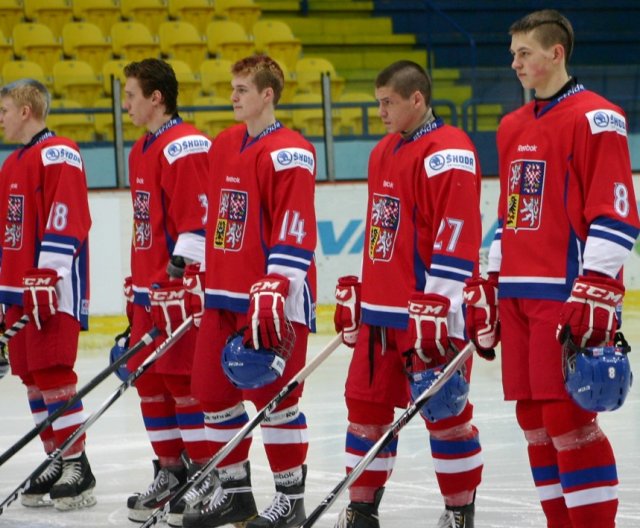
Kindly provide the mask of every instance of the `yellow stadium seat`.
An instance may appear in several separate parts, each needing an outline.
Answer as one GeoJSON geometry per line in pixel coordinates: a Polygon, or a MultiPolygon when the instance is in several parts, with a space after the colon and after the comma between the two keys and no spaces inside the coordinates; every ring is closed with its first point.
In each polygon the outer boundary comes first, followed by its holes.
{"type": "Polygon", "coordinates": [[[219,97],[225,99],[228,103],[231,93],[231,82],[232,76],[231,74],[232,62],[224,59],[209,59],[204,61],[200,66],[200,76],[202,91],[205,94],[219,97]]]}
{"type": "Polygon", "coordinates": [[[129,62],[125,60],[108,60],[103,66],[102,72],[103,84],[103,90],[106,95],[111,96],[112,94],[112,77],[119,79],[121,84],[121,88],[123,92],[126,79],[124,72],[124,68],[129,62]]]}
{"type": "Polygon", "coordinates": [[[13,29],[13,38],[14,52],[17,57],[23,59],[38,63],[43,69],[45,74],[50,75],[54,63],[62,59],[62,48],[60,43],[47,26],[37,23],[19,23],[13,29]]]}
{"type": "Polygon", "coordinates": [[[105,38],[97,25],[87,22],[73,22],[65,24],[62,34],[64,55],[72,59],[84,61],[90,64],[94,72],[101,72],[103,64],[112,57],[112,47],[110,42],[105,38]]]}
{"type": "MultiPolygon", "coordinates": [[[[300,108],[292,110],[293,123],[293,127],[298,130],[303,134],[309,136],[324,136],[324,127],[323,110],[320,105],[316,108],[300,108]]],[[[322,99],[319,94],[305,93],[294,95],[292,102],[294,104],[322,104],[322,99]]],[[[332,133],[337,136],[340,132],[340,118],[338,113],[335,109],[332,113],[332,133]]]]}
{"type": "MultiPolygon", "coordinates": [[[[93,107],[97,109],[107,109],[111,111],[104,113],[95,113],[95,130],[101,140],[108,141],[114,141],[114,135],[113,114],[112,110],[113,104],[111,98],[100,98],[95,103],[93,107]]],[[[123,110],[123,137],[125,141],[135,141],[146,133],[145,128],[135,126],[125,110],[123,110]]]]}
{"type": "Polygon", "coordinates": [[[230,21],[214,21],[207,24],[206,35],[206,39],[209,53],[213,56],[233,62],[253,54],[254,50],[254,45],[250,40],[242,26],[236,22],[230,21]]]}
{"type": "MultiPolygon", "coordinates": [[[[95,128],[94,115],[83,111],[59,114],[51,111],[47,118],[47,126],[58,135],[67,137],[76,142],[90,142],[95,141],[95,128]]],[[[60,109],[81,109],[82,105],[79,102],[65,99],[54,100],[51,105],[51,110],[60,109]]]]}
{"type": "Polygon", "coordinates": [[[59,97],[76,101],[85,107],[89,107],[93,105],[94,101],[101,96],[102,90],[102,84],[89,64],[83,61],[70,60],[68,61],[60,61],[53,65],[53,78],[54,94],[59,97]]]}
{"type": "MultiPolygon", "coordinates": [[[[378,110],[377,106],[365,107],[340,108],[336,110],[340,116],[341,130],[343,134],[361,135],[365,133],[363,118],[363,110],[366,110],[367,120],[367,127],[366,132],[370,135],[384,135],[386,131],[378,114],[378,110]]],[[[340,103],[376,103],[375,97],[369,93],[355,92],[344,93],[339,100],[340,103]]]]}
{"type": "Polygon", "coordinates": [[[0,29],[3,33],[3,34],[8,36],[12,34],[13,27],[17,24],[24,21],[24,9],[21,0],[0,0],[0,29]]]}
{"type": "Polygon", "coordinates": [[[159,57],[160,51],[159,44],[145,25],[139,22],[117,22],[112,26],[111,31],[112,49],[115,56],[131,61],[138,61],[146,58],[155,57],[159,57]]]}
{"type": "Polygon", "coordinates": [[[193,71],[197,71],[202,61],[207,58],[207,46],[197,29],[191,24],[187,22],[177,21],[163,22],[159,28],[159,32],[160,48],[163,55],[168,58],[180,60],[186,62],[193,71]]]}
{"type": "Polygon", "coordinates": [[[303,92],[310,92],[320,94],[322,91],[322,82],[321,77],[322,73],[328,73],[330,77],[332,100],[339,100],[345,86],[345,82],[344,78],[338,76],[331,62],[326,59],[317,57],[306,57],[298,60],[295,67],[295,72],[299,90],[303,92]]]}
{"type": "Polygon", "coordinates": [[[169,59],[166,61],[170,64],[174,71],[179,84],[178,97],[178,103],[180,107],[185,106],[192,106],[194,99],[200,95],[201,85],[199,77],[196,76],[186,62],[176,59],[169,59]]]}
{"type": "Polygon", "coordinates": [[[234,113],[231,109],[231,102],[227,99],[211,96],[195,98],[194,106],[225,106],[230,110],[198,110],[195,114],[195,123],[197,128],[213,139],[221,131],[237,123],[234,117],[234,113]]]}
{"type": "Polygon", "coordinates": [[[290,103],[292,99],[298,90],[298,83],[295,77],[283,63],[279,64],[283,72],[284,78],[284,86],[279,103],[290,103]]]}
{"type": "Polygon", "coordinates": [[[121,6],[121,14],[124,19],[142,23],[149,29],[152,34],[157,35],[160,24],[168,20],[168,15],[167,6],[165,0],[120,0],[121,6]]]}
{"type": "Polygon", "coordinates": [[[290,28],[285,22],[277,20],[258,20],[253,27],[253,33],[255,40],[256,51],[260,53],[265,53],[280,63],[284,63],[289,69],[294,69],[302,50],[302,46],[301,41],[294,36],[290,28]]]}
{"type": "Polygon", "coordinates": [[[247,33],[251,32],[254,25],[261,15],[261,8],[251,0],[215,0],[216,16],[223,17],[241,24],[247,33]]]}
{"type": "Polygon", "coordinates": [[[2,67],[1,73],[4,83],[7,84],[23,78],[32,78],[42,83],[49,88],[52,82],[51,78],[46,76],[41,66],[37,63],[25,60],[19,60],[15,61],[6,61],[2,67]]]}
{"type": "Polygon", "coordinates": [[[24,6],[25,18],[33,22],[37,22],[46,25],[56,37],[60,37],[62,33],[62,29],[65,24],[73,20],[73,14],[70,0],[23,0],[24,6]]]}
{"type": "Polygon", "coordinates": [[[112,25],[121,19],[119,0],[73,0],[73,9],[74,17],[79,20],[94,24],[99,27],[103,35],[110,35],[110,30],[112,25]]]}
{"type": "Polygon", "coordinates": [[[215,8],[213,0],[169,0],[168,5],[168,12],[171,18],[183,21],[188,22],[194,25],[201,35],[205,34],[208,23],[211,22],[215,14],[215,8]]]}
{"type": "Polygon", "coordinates": [[[3,64],[14,59],[14,55],[12,42],[6,37],[0,29],[0,69],[3,64]]]}

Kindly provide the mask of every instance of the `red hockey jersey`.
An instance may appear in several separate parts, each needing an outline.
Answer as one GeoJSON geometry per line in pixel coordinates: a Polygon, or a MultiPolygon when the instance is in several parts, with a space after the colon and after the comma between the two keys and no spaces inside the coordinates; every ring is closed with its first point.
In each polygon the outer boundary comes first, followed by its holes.
{"type": "Polygon", "coordinates": [[[415,291],[440,294],[450,298],[449,335],[463,337],[462,291],[465,279],[470,278],[477,267],[481,242],[480,187],[481,174],[475,148],[465,132],[437,120],[420,128],[410,139],[405,140],[398,134],[388,134],[374,148],[369,159],[367,220],[362,275],[362,307],[363,321],[372,325],[406,328],[408,321],[408,300],[415,291]]]}
{"type": "Polygon", "coordinates": [[[573,281],[585,268],[614,277],[618,274],[638,235],[639,224],[631,172],[625,115],[621,109],[580,85],[576,85],[535,114],[535,100],[508,115],[501,122],[497,136],[501,185],[498,216],[499,226],[490,250],[488,270],[500,272],[499,292],[501,297],[548,299],[564,301],[569,297],[573,281]]]}
{"type": "Polygon", "coordinates": [[[206,237],[206,269],[214,272],[206,274],[206,306],[243,313],[248,311],[250,286],[268,273],[277,273],[290,278],[290,289],[284,311],[290,320],[308,325],[313,332],[315,325],[316,274],[314,261],[317,233],[314,199],[316,164],[314,147],[299,134],[284,127],[278,121],[255,138],[248,137],[246,125],[240,124],[224,131],[215,138],[210,158],[209,202],[210,206],[206,237]]]}
{"type": "Polygon", "coordinates": [[[208,154],[212,141],[190,124],[183,123],[180,118],[173,118],[154,133],[145,135],[133,145],[129,158],[129,176],[133,206],[133,229],[131,259],[131,266],[135,303],[149,305],[148,292],[153,283],[167,280],[167,265],[171,257],[175,254],[200,262],[204,261],[204,226],[207,214],[206,181],[208,170],[208,154]],[[180,249],[175,246],[180,240],[189,240],[180,249]]]}
{"type": "Polygon", "coordinates": [[[88,236],[91,223],[85,170],[78,146],[72,141],[45,130],[34,138],[29,144],[13,152],[3,164],[0,177],[0,225],[4,234],[0,272],[0,302],[10,305],[22,305],[22,280],[26,271],[34,267],[55,269],[61,278],[56,287],[59,311],[70,314],[78,320],[83,328],[88,328],[89,293],[89,263],[88,236]]]}

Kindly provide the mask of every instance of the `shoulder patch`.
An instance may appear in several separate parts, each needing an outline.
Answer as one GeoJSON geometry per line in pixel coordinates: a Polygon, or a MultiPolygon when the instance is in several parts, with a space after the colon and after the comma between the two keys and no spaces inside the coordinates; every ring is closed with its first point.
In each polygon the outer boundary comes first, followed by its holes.
{"type": "Polygon", "coordinates": [[[453,169],[462,170],[475,174],[476,173],[477,163],[474,152],[470,150],[460,149],[444,149],[426,157],[424,161],[425,170],[429,178],[453,169]]]}
{"type": "Polygon", "coordinates": [[[49,165],[65,163],[75,167],[82,171],[83,167],[83,163],[79,152],[71,147],[64,145],[55,145],[43,148],[41,152],[41,157],[43,165],[49,165]]]}
{"type": "Polygon", "coordinates": [[[296,167],[307,169],[313,176],[315,167],[315,159],[311,151],[305,149],[292,147],[278,150],[271,152],[271,156],[274,166],[276,172],[289,169],[296,167]]]}
{"type": "Polygon", "coordinates": [[[615,132],[623,136],[627,137],[627,130],[625,118],[618,112],[608,109],[598,109],[586,113],[585,115],[589,123],[590,129],[592,134],[598,134],[604,132],[615,132]]]}
{"type": "Polygon", "coordinates": [[[189,136],[184,136],[168,144],[163,151],[166,159],[169,164],[173,164],[176,160],[192,154],[207,153],[211,147],[212,141],[201,135],[187,135],[189,136]]]}

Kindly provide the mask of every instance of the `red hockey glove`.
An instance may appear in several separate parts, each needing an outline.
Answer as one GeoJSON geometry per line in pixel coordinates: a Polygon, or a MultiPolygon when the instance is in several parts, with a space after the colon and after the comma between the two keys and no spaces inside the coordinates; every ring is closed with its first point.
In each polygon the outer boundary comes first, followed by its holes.
{"type": "Polygon", "coordinates": [[[476,345],[476,350],[481,357],[490,361],[496,358],[494,349],[500,341],[500,324],[498,316],[498,299],[497,295],[498,285],[496,278],[492,274],[486,279],[480,277],[466,280],[463,292],[466,309],[466,331],[469,338],[476,345]]]}
{"type": "Polygon", "coordinates": [[[151,308],[151,316],[154,322],[154,325],[168,336],[172,334],[175,330],[188,316],[188,312],[185,297],[186,292],[182,282],[174,281],[154,284],[149,293],[151,308]]]}
{"type": "Polygon", "coordinates": [[[24,311],[35,324],[39,331],[42,329],[42,325],[52,316],[57,312],[58,304],[57,294],[55,286],[60,278],[55,270],[47,268],[33,268],[26,273],[23,279],[24,292],[23,295],[23,303],[24,311]]]}
{"type": "Polygon", "coordinates": [[[437,364],[443,363],[449,347],[447,316],[450,306],[450,302],[448,298],[438,294],[414,293],[411,297],[408,304],[409,314],[409,322],[408,329],[409,335],[414,343],[414,348],[419,357],[426,363],[430,363],[435,360],[437,364]]]}
{"type": "Polygon", "coordinates": [[[616,309],[622,302],[625,290],[623,285],[620,281],[608,277],[592,276],[580,276],[574,282],[571,295],[562,307],[556,337],[563,344],[570,333],[579,347],[598,346],[612,340],[618,325],[616,314],[616,309]]]}
{"type": "Polygon", "coordinates": [[[130,327],[133,323],[134,299],[134,294],[133,287],[132,278],[133,277],[129,276],[124,279],[123,289],[126,305],[126,314],[130,327]]]}
{"type": "Polygon", "coordinates": [[[183,278],[183,284],[186,291],[186,302],[188,312],[193,315],[194,325],[199,328],[204,310],[204,294],[205,272],[200,270],[200,263],[194,263],[186,266],[183,278]]]}
{"type": "Polygon", "coordinates": [[[286,277],[276,274],[270,274],[253,284],[250,290],[250,304],[247,316],[248,327],[245,332],[243,340],[245,346],[251,346],[256,349],[261,348],[276,349],[285,336],[285,303],[289,288],[289,281],[286,277]]]}
{"type": "Polygon", "coordinates": [[[361,284],[357,276],[343,276],[338,279],[338,283],[335,290],[336,306],[334,316],[334,324],[336,332],[341,333],[343,343],[348,346],[353,348],[355,346],[359,330],[361,318],[361,284]]]}

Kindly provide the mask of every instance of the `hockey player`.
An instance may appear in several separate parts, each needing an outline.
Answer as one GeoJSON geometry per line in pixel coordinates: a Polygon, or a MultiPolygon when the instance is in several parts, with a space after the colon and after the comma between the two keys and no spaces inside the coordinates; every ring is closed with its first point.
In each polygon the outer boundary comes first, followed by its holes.
{"type": "MultiPolygon", "coordinates": [[[[406,356],[413,362],[412,368],[420,371],[444,363],[450,354],[450,343],[462,348],[464,329],[462,294],[465,279],[470,278],[477,266],[481,235],[479,201],[481,176],[475,147],[463,132],[444,123],[431,109],[431,80],[422,67],[410,61],[399,61],[385,68],[376,79],[375,90],[380,116],[389,133],[373,148],[369,161],[367,223],[361,282],[356,276],[340,277],[336,290],[335,324],[346,345],[354,348],[345,390],[349,421],[346,438],[347,471],[354,467],[393,422],[394,407],[406,407],[409,401],[409,384],[406,372],[406,356]]],[[[478,431],[472,424],[473,406],[467,402],[461,414],[432,422],[426,421],[437,478],[446,508],[438,523],[439,528],[469,528],[473,526],[475,491],[480,482],[483,466],[478,431]]],[[[379,528],[378,506],[395,461],[396,442],[382,452],[350,487],[350,503],[340,516],[337,526],[341,528],[379,528]]]]}
{"type": "MultiPolygon", "coordinates": [[[[88,237],[91,221],[84,164],[77,145],[69,139],[57,136],[44,124],[50,107],[50,94],[40,82],[23,78],[0,89],[0,121],[6,141],[22,144],[4,161],[0,176],[0,221],[3,234],[0,277],[0,300],[6,307],[6,322],[10,326],[27,313],[31,322],[11,340],[9,347],[11,369],[26,387],[30,408],[36,423],[40,423],[76,395],[77,376],[74,370],[80,330],[88,327],[89,280],[88,237]]],[[[81,437],[26,488],[21,499],[24,506],[46,506],[52,504],[59,510],[72,510],[96,505],[93,489],[96,483],[85,452],[85,435],[81,437]]],[[[67,410],[40,434],[46,452],[50,453],[66,441],[85,419],[83,406],[80,402],[67,410]]]]}
{"type": "Polygon", "coordinates": [[[624,293],[620,270],[640,231],[632,181],[624,111],[583,86],[568,73],[567,65],[574,45],[574,33],[569,20],[553,9],[530,13],[510,26],[512,65],[523,88],[535,90],[535,99],[502,119],[497,135],[501,192],[498,210],[499,226],[490,249],[488,270],[491,277],[472,281],[466,289],[468,331],[481,350],[495,346],[502,335],[502,375],[505,400],[516,400],[516,418],[526,438],[531,471],[549,528],[614,528],[618,502],[616,462],[610,443],[598,424],[596,413],[584,410],[571,400],[564,386],[561,343],[568,337],[579,347],[596,346],[611,341],[618,324],[616,312],[624,293]],[[498,328],[496,288],[500,299],[498,328]]]}
{"type": "MultiPolygon", "coordinates": [[[[264,407],[305,364],[308,331],[315,328],[315,270],[316,222],[314,206],[315,154],[313,146],[301,136],[283,126],[275,117],[274,110],[284,87],[284,74],[276,62],[265,56],[254,56],[238,61],[232,68],[232,101],[235,118],[242,123],[228,129],[216,136],[211,152],[209,191],[210,208],[207,225],[205,310],[199,330],[193,377],[194,394],[202,402],[208,438],[214,454],[249,420],[242,400],[249,400],[258,408],[264,407]],[[245,327],[243,342],[252,349],[277,349],[288,336],[286,320],[292,323],[296,342],[280,378],[257,389],[240,389],[230,383],[221,366],[221,356],[227,338],[245,327]]],[[[248,521],[246,528],[285,528],[299,526],[305,518],[303,499],[308,445],[306,419],[297,404],[303,390],[299,387],[287,397],[261,425],[262,437],[275,482],[276,494],[270,506],[258,514],[252,491],[248,458],[251,438],[247,436],[217,467],[222,488],[197,513],[184,515],[183,526],[194,528],[213,527],[248,521]]]]}
{"type": "MultiPolygon", "coordinates": [[[[173,69],[164,60],[146,59],[128,64],[124,70],[126,78],[124,106],[135,125],[144,127],[149,131],[133,145],[129,158],[129,175],[133,208],[133,234],[131,252],[132,279],[125,282],[125,293],[133,303],[130,342],[135,343],[154,325],[162,331],[162,336],[131,359],[126,366],[133,372],[157,345],[178,326],[186,309],[182,277],[186,264],[202,262],[204,257],[204,223],[207,211],[205,185],[211,141],[191,125],[183,122],[177,112],[178,85],[173,69]]],[[[172,491],[186,480],[187,470],[180,454],[185,450],[195,468],[210,458],[204,435],[204,419],[200,405],[191,393],[191,371],[197,329],[193,327],[135,383],[141,402],[141,411],[153,450],[157,457],[154,462],[155,478],[147,490],[128,498],[129,520],[142,522],[146,520],[152,509],[169,500],[172,491]]],[[[180,526],[184,502],[168,516],[170,525],[180,526]]]]}

